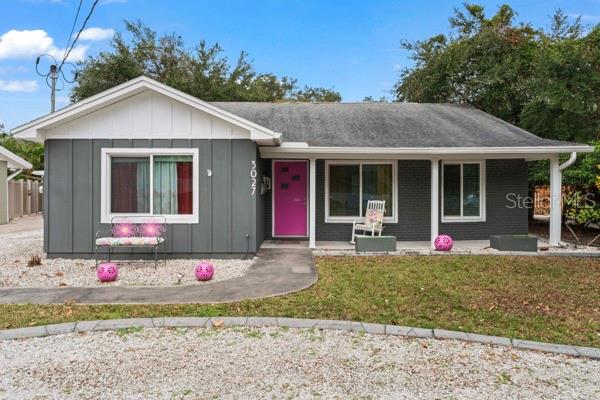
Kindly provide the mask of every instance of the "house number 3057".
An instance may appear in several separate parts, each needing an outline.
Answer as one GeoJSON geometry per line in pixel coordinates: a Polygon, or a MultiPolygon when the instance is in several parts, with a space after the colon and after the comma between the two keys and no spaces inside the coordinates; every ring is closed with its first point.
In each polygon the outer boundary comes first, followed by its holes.
{"type": "Polygon", "coordinates": [[[252,196],[254,196],[256,191],[257,183],[257,178],[256,161],[252,160],[251,163],[250,178],[251,176],[251,192],[252,196]]]}

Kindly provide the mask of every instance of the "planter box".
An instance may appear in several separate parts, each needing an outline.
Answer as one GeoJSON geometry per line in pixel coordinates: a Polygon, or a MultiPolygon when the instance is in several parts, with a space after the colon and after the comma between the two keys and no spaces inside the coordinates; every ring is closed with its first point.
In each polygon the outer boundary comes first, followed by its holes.
{"type": "Polygon", "coordinates": [[[396,252],[396,237],[390,236],[357,236],[355,242],[355,248],[356,252],[396,252]]]}
{"type": "Polygon", "coordinates": [[[537,252],[538,249],[537,244],[538,240],[536,236],[524,235],[490,235],[490,247],[502,251],[514,251],[537,252]]]}

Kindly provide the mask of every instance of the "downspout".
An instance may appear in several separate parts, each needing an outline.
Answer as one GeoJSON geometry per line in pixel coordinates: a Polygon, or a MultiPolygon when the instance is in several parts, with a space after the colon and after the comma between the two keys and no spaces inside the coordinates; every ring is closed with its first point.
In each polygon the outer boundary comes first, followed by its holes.
{"type": "Polygon", "coordinates": [[[572,152],[568,160],[561,164],[560,164],[559,168],[561,172],[562,171],[567,168],[574,164],[577,158],[577,154],[576,152],[572,152]]]}
{"type": "Polygon", "coordinates": [[[563,246],[561,239],[562,213],[562,171],[575,163],[577,156],[577,152],[572,152],[568,160],[562,164],[558,164],[558,155],[551,162],[550,181],[551,199],[549,243],[552,246],[563,246]]]}

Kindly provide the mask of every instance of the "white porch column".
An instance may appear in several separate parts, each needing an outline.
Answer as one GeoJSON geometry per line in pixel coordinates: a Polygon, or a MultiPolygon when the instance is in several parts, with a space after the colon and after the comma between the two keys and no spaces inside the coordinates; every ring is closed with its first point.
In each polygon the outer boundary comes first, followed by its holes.
{"type": "Polygon", "coordinates": [[[562,194],[561,190],[562,182],[562,173],[560,168],[558,154],[550,159],[550,215],[549,238],[549,246],[559,246],[561,239],[561,202],[562,194]]]}
{"type": "Polygon", "coordinates": [[[309,232],[309,249],[316,249],[316,159],[312,158],[311,157],[309,165],[309,232]]]}
{"type": "Polygon", "coordinates": [[[433,250],[434,248],[434,243],[435,239],[438,235],[439,223],[439,160],[433,159],[431,162],[431,229],[430,227],[431,233],[430,245],[433,250]]]}

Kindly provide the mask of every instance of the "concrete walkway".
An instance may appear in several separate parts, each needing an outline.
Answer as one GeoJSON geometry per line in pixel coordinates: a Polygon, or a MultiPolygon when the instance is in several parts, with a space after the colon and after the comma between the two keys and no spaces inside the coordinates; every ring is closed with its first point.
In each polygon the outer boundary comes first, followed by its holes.
{"type": "Polygon", "coordinates": [[[0,304],[60,304],[70,301],[87,304],[164,304],[187,303],[221,303],[283,295],[311,287],[317,279],[311,251],[307,249],[261,249],[257,255],[257,259],[252,265],[246,275],[238,278],[203,285],[162,287],[104,287],[96,288],[86,287],[42,288],[0,288],[0,304]]]}

